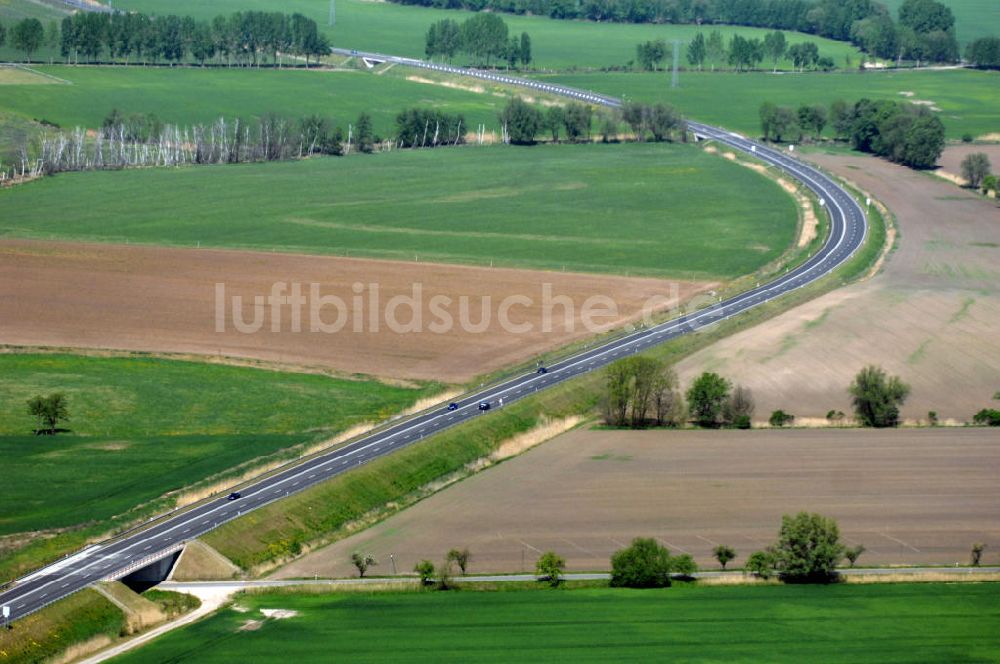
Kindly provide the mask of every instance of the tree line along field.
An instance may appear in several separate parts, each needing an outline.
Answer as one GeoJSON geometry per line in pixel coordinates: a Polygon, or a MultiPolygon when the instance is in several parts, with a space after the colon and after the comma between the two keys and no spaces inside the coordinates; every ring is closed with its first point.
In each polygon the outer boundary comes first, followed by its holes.
{"type": "Polygon", "coordinates": [[[38,77],[34,84],[2,86],[5,93],[0,98],[0,110],[38,121],[44,120],[65,128],[100,128],[103,119],[115,108],[127,115],[134,113],[154,113],[162,122],[182,126],[198,123],[210,123],[222,117],[227,119],[257,117],[270,113],[295,118],[319,114],[345,129],[364,111],[371,115],[376,133],[391,134],[397,113],[410,107],[436,108],[463,115],[471,131],[481,122],[496,128],[498,111],[505,101],[499,97],[413,82],[394,76],[375,76],[356,71],[308,71],[228,69],[129,67],[80,67],[58,66],[37,66],[37,70],[57,79],[38,77]]]}
{"type": "MultiPolygon", "coordinates": [[[[244,10],[299,12],[315,20],[335,46],[424,58],[425,35],[432,22],[448,18],[461,22],[473,14],[467,11],[434,9],[363,0],[338,0],[336,7],[336,25],[328,27],[329,3],[312,0],[294,0],[278,3],[273,0],[221,0],[207,4],[196,0],[123,0],[115,6],[149,13],[189,15],[202,19],[244,10]]],[[[716,28],[728,39],[734,34],[762,38],[766,30],[746,27],[616,24],[558,20],[546,18],[502,14],[512,34],[530,33],[535,68],[554,69],[622,67],[635,58],[637,43],[658,39],[690,41],[698,31],[706,33],[716,28]]],[[[786,34],[790,43],[813,40],[819,47],[820,55],[830,57],[839,66],[843,66],[848,55],[857,64],[860,53],[849,44],[797,33],[786,34]]]]}
{"type": "Polygon", "coordinates": [[[538,590],[306,594],[283,591],[237,595],[238,612],[231,605],[206,619],[170,633],[120,658],[122,662],[169,662],[196,655],[200,662],[236,662],[252,652],[255,663],[336,658],[354,661],[441,662],[567,661],[664,661],[877,662],[988,661],[1000,656],[1000,643],[993,629],[1000,610],[995,584],[900,584],[896,585],[676,587],[664,590],[576,589],[548,591],[538,590]],[[284,609],[298,614],[284,619],[265,619],[260,609],[284,609]]]}
{"type": "Polygon", "coordinates": [[[796,231],[796,204],[778,185],[745,168],[689,145],[630,144],[452,148],[397,151],[389,154],[265,164],[67,174],[0,191],[0,233],[18,236],[190,246],[243,248],[542,269],[716,280],[747,274],[779,256],[791,243],[796,231]]]}
{"type": "Polygon", "coordinates": [[[0,401],[6,405],[0,413],[0,454],[4,460],[4,500],[0,509],[0,535],[98,523],[137,507],[163,509],[164,503],[151,506],[151,501],[252,460],[275,459],[290,455],[289,449],[332,437],[363,421],[380,421],[439,389],[432,384],[407,388],[365,380],[339,379],[324,375],[288,373],[262,369],[143,357],[95,357],[61,354],[7,354],[0,354],[0,401]],[[26,408],[28,398],[62,391],[68,399],[70,420],[58,425],[70,431],[53,436],[32,436],[37,424],[26,408]]]}
{"type": "MultiPolygon", "coordinates": [[[[756,137],[761,131],[759,108],[763,102],[791,106],[819,104],[828,105],[839,98],[852,104],[862,98],[917,102],[930,106],[944,123],[948,139],[958,139],[967,133],[977,136],[1000,133],[1000,73],[969,70],[943,71],[911,71],[849,72],[798,74],[740,74],[724,72],[681,72],[679,88],[670,88],[669,74],[612,73],[604,74],[567,74],[538,77],[544,80],[640,101],[660,101],[672,104],[690,118],[723,126],[756,137]]],[[[833,135],[828,127],[825,134],[833,135]]]]}

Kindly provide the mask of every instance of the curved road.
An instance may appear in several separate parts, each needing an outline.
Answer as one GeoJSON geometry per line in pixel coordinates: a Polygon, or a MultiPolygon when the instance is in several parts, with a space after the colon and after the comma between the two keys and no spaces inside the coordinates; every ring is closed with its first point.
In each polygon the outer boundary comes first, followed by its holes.
{"type": "MultiPolygon", "coordinates": [[[[868,224],[862,207],[843,189],[823,173],[780,152],[728,131],[689,121],[689,128],[696,134],[752,155],[782,169],[816,193],[830,216],[831,231],[825,246],[803,264],[770,282],[712,306],[594,347],[548,367],[548,374],[527,373],[459,399],[457,411],[435,408],[402,422],[384,428],[350,444],[259,479],[241,488],[242,498],[231,501],[222,495],[177,514],[166,515],[139,531],[90,547],[21,579],[0,594],[0,605],[10,607],[10,620],[16,620],[97,581],[121,577],[179,549],[186,540],[194,539],[232,519],[406,446],[418,440],[480,415],[478,404],[483,400],[496,407],[501,399],[508,403],[653,346],[725,320],[822,278],[848,259],[863,243],[868,224]]],[[[336,50],[335,52],[527,87],[600,105],[620,107],[620,100],[591,92],[506,75],[428,63],[407,58],[336,50]]]]}

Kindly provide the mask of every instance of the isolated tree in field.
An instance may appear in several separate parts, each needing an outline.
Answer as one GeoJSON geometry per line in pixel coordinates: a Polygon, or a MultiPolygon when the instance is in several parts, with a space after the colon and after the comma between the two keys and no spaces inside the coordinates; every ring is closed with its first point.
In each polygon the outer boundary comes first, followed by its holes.
{"type": "Polygon", "coordinates": [[[12,32],[11,44],[14,49],[24,52],[28,63],[30,63],[32,54],[38,51],[44,43],[45,34],[43,24],[37,18],[28,18],[20,21],[14,25],[12,32]]]}
{"type": "Polygon", "coordinates": [[[769,424],[773,427],[783,427],[794,422],[795,416],[780,409],[773,411],[769,419],[769,424]]]}
{"type": "Polygon", "coordinates": [[[784,579],[797,582],[822,581],[829,581],[835,573],[837,563],[845,556],[845,548],[839,539],[839,529],[835,520],[815,513],[801,512],[794,516],[787,515],[783,516],[778,541],[775,547],[776,563],[784,579]]]}
{"type": "Polygon", "coordinates": [[[51,435],[57,434],[58,422],[69,420],[68,401],[63,393],[55,393],[48,396],[35,396],[27,402],[29,413],[37,419],[38,425],[37,433],[45,433],[51,435]]]}
{"type": "Polygon", "coordinates": [[[656,425],[682,426],[686,418],[686,408],[683,397],[678,388],[678,381],[676,373],[671,367],[664,365],[654,379],[653,388],[653,409],[656,425]]]}
{"type": "Polygon", "coordinates": [[[447,559],[458,566],[462,575],[466,575],[467,566],[471,559],[471,553],[466,547],[461,549],[452,549],[448,552],[447,559]]]}
{"type": "Polygon", "coordinates": [[[698,566],[690,554],[685,553],[678,556],[671,557],[671,572],[682,577],[691,578],[698,571],[698,566]]]}
{"type": "Polygon", "coordinates": [[[749,388],[741,385],[736,385],[724,406],[723,413],[723,419],[727,425],[739,429],[750,429],[752,418],[755,408],[755,403],[752,392],[749,388]]]}
{"type": "Polygon", "coordinates": [[[972,42],[967,46],[965,58],[972,65],[979,68],[990,69],[1000,69],[1000,37],[983,37],[972,42]]]}
{"type": "Polygon", "coordinates": [[[413,571],[420,577],[421,585],[426,586],[432,584],[435,570],[432,562],[425,559],[416,564],[413,571]]]}
{"type": "Polygon", "coordinates": [[[690,65],[695,66],[700,70],[702,69],[707,56],[707,47],[705,37],[700,31],[692,40],[688,46],[686,54],[687,60],[690,65]]]}
{"type": "Polygon", "coordinates": [[[1000,410],[995,409],[983,408],[973,416],[973,423],[978,425],[995,426],[1000,426],[1000,410]]]}
{"type": "Polygon", "coordinates": [[[825,106],[819,105],[804,105],[799,108],[797,113],[799,125],[803,132],[809,132],[813,138],[819,139],[828,121],[828,114],[825,106]]]}
{"type": "Polygon", "coordinates": [[[672,559],[667,549],[651,538],[635,538],[629,546],[614,553],[611,559],[612,573],[610,583],[612,587],[646,588],[666,587],[671,584],[672,559]]]}
{"type": "Polygon", "coordinates": [[[592,107],[581,103],[571,102],[563,109],[563,121],[566,132],[567,139],[573,142],[586,141],[590,140],[590,135],[592,123],[593,113],[592,107]]]}
{"type": "Polygon", "coordinates": [[[676,391],[676,376],[670,367],[660,360],[644,356],[622,358],[605,368],[606,391],[603,400],[605,422],[614,426],[630,426],[637,429],[647,425],[649,413],[653,412],[657,424],[667,421],[677,425],[679,395],[676,391]]]}
{"type": "Polygon", "coordinates": [[[897,376],[887,376],[884,370],[874,365],[870,365],[861,370],[856,376],[848,391],[852,397],[856,418],[863,426],[874,427],[893,427],[899,424],[899,409],[905,401],[911,388],[897,376]]]}
{"type": "Polygon", "coordinates": [[[525,66],[529,65],[533,60],[532,48],[530,36],[526,32],[522,32],[520,37],[519,56],[522,65],[525,66]]]}
{"type": "Polygon", "coordinates": [[[987,194],[992,191],[995,195],[998,189],[998,176],[990,174],[984,178],[981,184],[982,193],[987,194]]]}
{"type": "Polygon", "coordinates": [[[558,143],[559,139],[564,123],[564,115],[562,107],[558,106],[551,106],[546,111],[544,121],[545,127],[550,131],[553,142],[558,143]]]}
{"type": "Polygon", "coordinates": [[[709,35],[706,41],[706,58],[711,65],[712,72],[716,65],[720,63],[726,55],[726,48],[722,34],[717,30],[713,30],[709,35]]]}
{"type": "Polygon", "coordinates": [[[788,57],[792,60],[794,67],[803,70],[807,67],[815,65],[820,58],[817,45],[812,42],[805,42],[790,46],[787,51],[788,57]]]}
{"type": "Polygon", "coordinates": [[[984,152],[968,154],[961,162],[961,175],[967,182],[970,188],[977,189],[981,186],[983,179],[991,174],[991,165],[988,157],[984,152]]]}
{"type": "Polygon", "coordinates": [[[520,45],[519,40],[515,37],[511,37],[505,54],[505,58],[508,70],[516,68],[520,55],[520,45]]]}
{"type": "Polygon", "coordinates": [[[443,56],[449,63],[461,48],[461,32],[460,25],[452,19],[443,19],[431,25],[426,36],[425,54],[430,58],[437,56],[443,56]]]}
{"type": "Polygon", "coordinates": [[[838,426],[843,423],[844,418],[845,420],[845,414],[841,411],[832,409],[826,413],[826,418],[830,423],[838,426]]]}
{"type": "Polygon", "coordinates": [[[656,70],[666,57],[666,43],[661,39],[644,42],[637,45],[636,54],[636,60],[642,69],[648,71],[652,71],[656,70]]]}
{"type": "Polygon", "coordinates": [[[602,112],[599,116],[600,137],[603,143],[614,143],[618,142],[618,125],[613,116],[602,112]]]}
{"type": "Polygon", "coordinates": [[[844,554],[845,558],[849,561],[850,567],[854,567],[858,559],[866,550],[865,546],[860,544],[858,546],[846,548],[844,554]]]}
{"type": "Polygon", "coordinates": [[[755,551],[748,558],[745,567],[747,571],[761,578],[767,579],[773,574],[775,567],[775,554],[771,551],[755,551]]]}
{"type": "Polygon", "coordinates": [[[784,33],[778,29],[765,35],[763,42],[764,51],[772,62],[774,71],[776,72],[778,62],[783,58],[787,50],[787,42],[784,33]]]}
{"type": "Polygon", "coordinates": [[[350,559],[353,565],[355,566],[359,573],[359,578],[364,578],[365,574],[369,568],[378,564],[377,560],[372,554],[364,552],[358,552],[356,551],[351,554],[350,559]]]}
{"type": "Polygon", "coordinates": [[[506,131],[510,143],[517,145],[534,145],[536,135],[544,127],[544,119],[542,113],[535,107],[527,103],[519,97],[513,97],[499,114],[499,119],[506,131]]]}
{"type": "Polygon", "coordinates": [[[456,587],[453,578],[453,574],[451,561],[446,559],[436,568],[436,582],[435,587],[439,590],[449,590],[456,587]]]}
{"type": "Polygon", "coordinates": [[[724,405],[728,400],[731,383],[714,372],[704,372],[692,383],[687,392],[687,400],[690,413],[698,425],[704,427],[717,427],[720,423],[724,405]]]}
{"type": "Polygon", "coordinates": [[[737,554],[734,548],[730,546],[720,544],[713,548],[713,555],[720,564],[723,570],[725,570],[727,564],[735,558],[737,554]]]}
{"type": "Polygon", "coordinates": [[[536,563],[536,574],[539,581],[545,581],[552,587],[558,587],[562,581],[562,574],[565,568],[566,562],[564,558],[552,551],[547,551],[540,557],[536,563]]]}
{"type": "Polygon", "coordinates": [[[356,134],[356,143],[359,151],[363,153],[371,153],[374,149],[374,136],[371,117],[366,113],[361,113],[357,120],[357,124],[355,128],[356,134]]]}
{"type": "Polygon", "coordinates": [[[981,542],[977,542],[972,545],[971,552],[971,566],[977,567],[980,566],[982,555],[985,548],[985,544],[981,542]]]}
{"type": "Polygon", "coordinates": [[[850,138],[851,130],[854,118],[853,114],[853,110],[849,104],[843,100],[837,100],[832,103],[830,107],[830,111],[828,115],[830,123],[837,139],[842,140],[847,140],[850,138]]]}
{"type": "Polygon", "coordinates": [[[931,168],[935,165],[943,150],[945,142],[945,128],[939,117],[928,115],[919,115],[904,133],[902,157],[899,162],[912,168],[919,169],[926,169],[931,168]]]}

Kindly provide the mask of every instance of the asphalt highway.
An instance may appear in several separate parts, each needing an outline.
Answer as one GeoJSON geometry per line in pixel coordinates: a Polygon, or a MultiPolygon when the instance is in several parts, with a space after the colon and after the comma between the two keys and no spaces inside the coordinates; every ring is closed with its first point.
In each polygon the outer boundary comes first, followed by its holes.
{"type": "MultiPolygon", "coordinates": [[[[783,170],[812,190],[821,201],[830,218],[830,236],[822,248],[801,265],[771,281],[723,301],[655,326],[645,328],[582,352],[548,367],[547,373],[527,373],[457,399],[458,410],[449,411],[444,405],[388,426],[347,445],[241,486],[241,497],[230,501],[225,494],[184,511],[165,515],[140,530],[88,548],[12,583],[0,595],[0,606],[10,607],[10,620],[16,620],[96,582],[121,577],[177,550],[185,541],[194,539],[233,519],[475,417],[491,417],[491,412],[478,409],[481,402],[490,404],[491,410],[562,382],[663,342],[709,327],[818,280],[843,263],[862,245],[868,228],[864,209],[843,189],[823,173],[783,152],[754,142],[741,135],[691,121],[689,127],[697,135],[749,154],[783,170]]],[[[614,108],[621,105],[620,100],[595,93],[497,73],[459,68],[374,53],[358,53],[333,49],[337,52],[526,87],[614,108]]]]}

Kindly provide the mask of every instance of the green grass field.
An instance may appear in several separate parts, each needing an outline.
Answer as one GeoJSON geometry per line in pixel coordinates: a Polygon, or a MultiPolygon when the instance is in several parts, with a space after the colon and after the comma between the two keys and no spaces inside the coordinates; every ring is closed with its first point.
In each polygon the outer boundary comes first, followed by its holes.
{"type": "Polygon", "coordinates": [[[4,458],[4,500],[0,506],[0,535],[99,522],[256,458],[285,458],[295,446],[329,437],[364,420],[380,420],[404,408],[434,388],[406,389],[369,381],[337,379],[320,375],[282,373],[268,370],[148,358],[103,358],[68,355],[0,354],[0,422],[0,458],[4,458]],[[30,435],[36,425],[24,404],[31,396],[61,391],[68,395],[71,420],[63,426],[72,432],[52,437],[30,435]]]}
{"type": "Polygon", "coordinates": [[[88,588],[53,604],[17,622],[15,628],[10,630],[0,630],[0,661],[15,663],[40,662],[50,661],[66,649],[89,639],[102,635],[110,639],[117,639],[127,622],[121,609],[94,589],[88,588]]]}
{"type": "Polygon", "coordinates": [[[491,592],[295,594],[288,592],[241,595],[237,601],[247,612],[225,608],[212,617],[175,631],[115,661],[129,662],[173,662],[196,656],[199,662],[231,662],[252,658],[254,662],[310,661],[333,658],[356,662],[661,661],[875,662],[992,661],[1000,656],[1000,641],[995,628],[1000,615],[1000,594],[995,584],[902,584],[898,585],[678,587],[660,591],[588,589],[491,592]],[[262,618],[259,609],[288,609],[300,612],[295,618],[265,621],[259,630],[240,631],[246,621],[262,618]]]}
{"type": "Polygon", "coordinates": [[[372,115],[376,132],[387,133],[393,130],[396,113],[410,106],[442,108],[451,113],[463,113],[470,127],[482,122],[492,127],[497,125],[497,112],[505,100],[497,97],[407,81],[396,76],[378,76],[356,71],[311,71],[179,68],[107,67],[71,67],[58,65],[37,67],[40,71],[67,81],[70,85],[49,84],[0,86],[0,111],[17,114],[27,119],[46,120],[68,129],[77,126],[97,128],[114,107],[125,113],[152,112],[165,122],[173,124],[210,123],[219,118],[256,117],[271,112],[297,118],[312,114],[331,118],[346,129],[363,110],[372,115]]]}
{"type": "MultiPolygon", "coordinates": [[[[1000,4],[992,0],[942,0],[945,5],[951,8],[955,17],[957,38],[962,46],[980,37],[989,36],[1000,36],[1000,4]]],[[[884,0],[883,4],[888,7],[894,20],[898,17],[898,9],[904,0],[884,0]]]]}
{"type": "Polygon", "coordinates": [[[60,20],[69,13],[67,6],[58,0],[0,0],[0,22],[7,26],[17,21],[27,18],[36,18],[46,23],[50,20],[60,20]]]}
{"type": "Polygon", "coordinates": [[[767,100],[779,105],[827,104],[840,98],[852,103],[861,98],[929,101],[939,108],[949,138],[957,139],[967,132],[977,136],[1000,131],[1000,72],[960,71],[911,71],[858,73],[854,72],[797,75],[789,74],[681,73],[679,89],[671,89],[669,74],[580,74],[543,77],[548,80],[636,100],[669,102],[692,118],[756,135],[760,132],[758,109],[767,100]],[[903,96],[900,92],[914,92],[912,97],[903,96]]]}
{"type": "Polygon", "coordinates": [[[628,144],[560,146],[452,148],[268,164],[67,174],[0,191],[0,234],[194,246],[227,246],[472,264],[722,279],[746,274],[780,255],[791,244],[796,228],[795,202],[772,181],[693,146],[628,144]]]}
{"type": "MultiPolygon", "coordinates": [[[[120,0],[115,6],[149,12],[185,14],[208,20],[216,15],[251,9],[273,11],[300,12],[314,19],[327,32],[335,46],[390,53],[423,58],[426,30],[433,22],[445,18],[464,20],[471,13],[454,10],[440,10],[364,0],[338,0],[336,4],[336,26],[328,28],[329,3],[324,0],[216,0],[210,3],[199,0],[120,0]]],[[[578,21],[562,21],[539,17],[503,15],[511,30],[515,35],[525,31],[531,35],[535,60],[533,66],[543,68],[595,68],[623,66],[634,57],[637,43],[659,38],[689,41],[699,30],[707,33],[711,28],[691,26],[608,24],[578,21]]],[[[847,55],[857,64],[859,52],[848,44],[789,32],[790,43],[812,39],[818,44],[821,54],[832,58],[838,66],[843,66],[847,55]]],[[[728,38],[735,32],[748,37],[761,37],[767,31],[751,28],[719,26],[719,30],[728,38]]]]}

